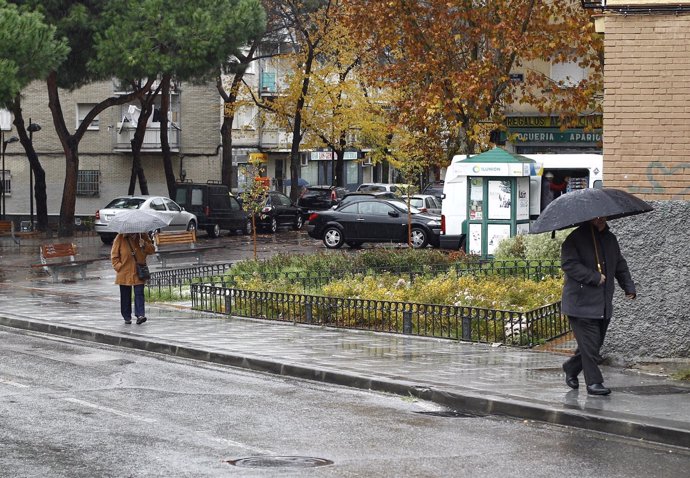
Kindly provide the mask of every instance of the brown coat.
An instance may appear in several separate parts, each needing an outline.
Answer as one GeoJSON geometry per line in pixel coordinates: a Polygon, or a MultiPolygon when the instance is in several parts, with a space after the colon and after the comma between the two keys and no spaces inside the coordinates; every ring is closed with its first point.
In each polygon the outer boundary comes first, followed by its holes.
{"type": "Polygon", "coordinates": [[[138,263],[142,264],[146,263],[146,257],[151,254],[155,253],[155,248],[148,235],[143,233],[141,234],[118,234],[115,239],[111,251],[111,259],[112,265],[116,273],[115,284],[122,285],[138,285],[146,283],[137,276],[135,262],[130,244],[134,249],[138,263]],[[140,240],[143,241],[143,246],[140,246],[140,240]]]}

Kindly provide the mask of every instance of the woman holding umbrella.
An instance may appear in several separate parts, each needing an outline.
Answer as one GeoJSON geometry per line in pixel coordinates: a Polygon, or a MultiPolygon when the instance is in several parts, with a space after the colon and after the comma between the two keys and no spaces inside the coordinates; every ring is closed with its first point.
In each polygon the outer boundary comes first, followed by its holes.
{"type": "Polygon", "coordinates": [[[139,277],[136,264],[146,264],[146,256],[155,253],[155,248],[147,233],[119,233],[115,238],[111,251],[111,261],[116,274],[115,284],[119,285],[120,291],[121,313],[125,324],[131,324],[132,314],[132,289],[134,289],[134,308],[137,325],[146,322],[144,288],[145,280],[139,277]]]}

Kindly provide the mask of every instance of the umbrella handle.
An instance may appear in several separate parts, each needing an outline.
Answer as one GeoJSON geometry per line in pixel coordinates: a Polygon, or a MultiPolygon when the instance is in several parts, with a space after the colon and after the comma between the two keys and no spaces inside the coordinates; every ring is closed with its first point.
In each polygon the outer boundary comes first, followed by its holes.
{"type": "Polygon", "coordinates": [[[594,231],[594,225],[590,224],[590,228],[592,236],[595,254],[597,265],[597,269],[600,274],[603,274],[600,260],[598,252],[597,240],[596,239],[594,231]]]}

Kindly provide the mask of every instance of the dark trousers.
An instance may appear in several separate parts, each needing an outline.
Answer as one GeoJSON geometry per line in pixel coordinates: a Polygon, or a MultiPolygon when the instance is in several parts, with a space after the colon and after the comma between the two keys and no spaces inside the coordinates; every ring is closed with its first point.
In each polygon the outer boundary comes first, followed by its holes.
{"type": "Polygon", "coordinates": [[[610,320],[569,317],[570,323],[575,335],[578,346],[573,356],[563,364],[563,369],[568,376],[577,376],[582,370],[584,373],[586,385],[603,383],[603,377],[598,365],[601,361],[600,349],[603,344],[610,320]]]}
{"type": "Polygon", "coordinates": [[[134,289],[134,295],[135,317],[145,317],[145,307],[144,284],[131,286],[127,285],[120,285],[120,291],[121,313],[124,320],[131,320],[132,314],[132,289],[134,289]]]}

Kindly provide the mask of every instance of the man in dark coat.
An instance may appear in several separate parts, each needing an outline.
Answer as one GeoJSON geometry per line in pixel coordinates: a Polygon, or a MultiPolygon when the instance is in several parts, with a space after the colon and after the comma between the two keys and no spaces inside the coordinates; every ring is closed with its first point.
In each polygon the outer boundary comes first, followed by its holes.
{"type": "Polygon", "coordinates": [[[576,338],[578,346],[573,356],[563,364],[567,385],[575,389],[579,386],[578,377],[580,371],[584,371],[588,395],[608,395],[611,390],[603,386],[603,378],[598,366],[601,359],[599,354],[613,311],[614,277],[627,296],[633,300],[636,296],[636,290],[629,271],[627,263],[621,253],[617,239],[609,229],[605,218],[596,218],[580,226],[567,237],[562,246],[561,253],[562,268],[565,274],[565,282],[562,293],[562,313],[567,315],[576,338]]]}

